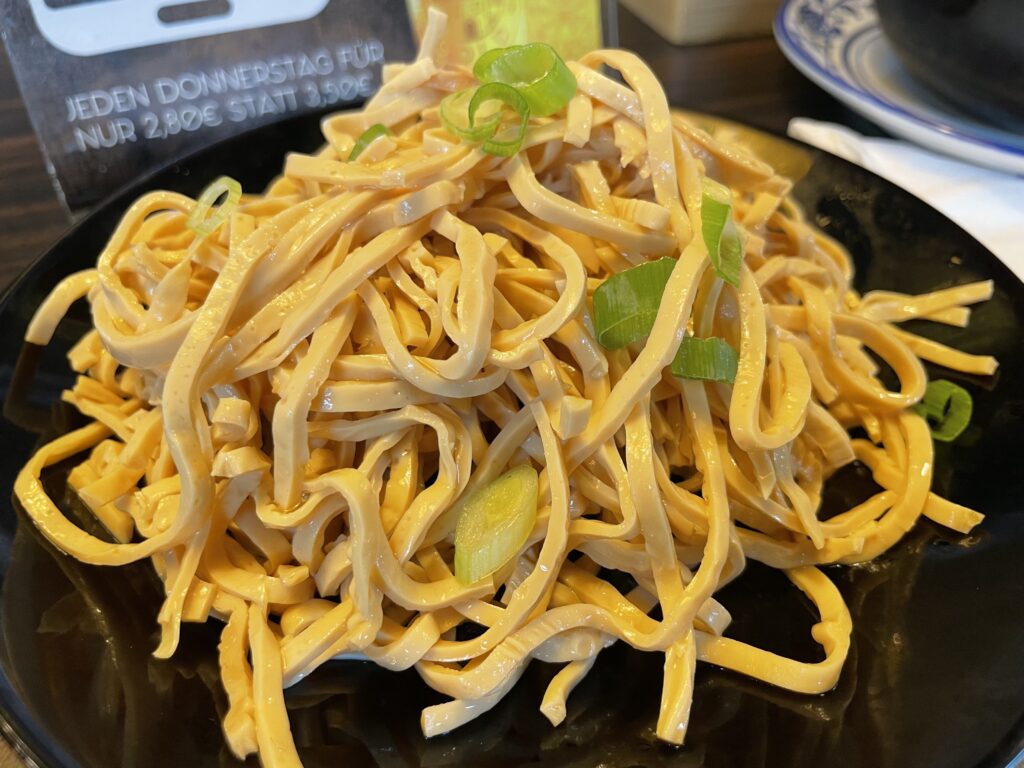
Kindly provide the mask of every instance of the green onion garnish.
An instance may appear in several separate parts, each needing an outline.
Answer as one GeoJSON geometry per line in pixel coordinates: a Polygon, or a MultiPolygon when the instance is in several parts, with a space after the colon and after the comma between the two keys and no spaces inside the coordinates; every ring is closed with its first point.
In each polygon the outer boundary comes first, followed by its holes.
{"type": "Polygon", "coordinates": [[[238,203],[242,193],[241,185],[235,180],[226,176],[222,176],[210,184],[200,196],[186,222],[186,226],[201,236],[209,235],[217,229],[229,216],[238,203]],[[224,200],[210,216],[210,211],[223,195],[224,200]]]}
{"type": "MultiPolygon", "coordinates": [[[[478,120],[470,127],[468,112],[470,102],[474,95],[476,88],[470,88],[451,94],[443,99],[440,105],[439,112],[440,118],[446,130],[458,138],[473,142],[481,142],[494,134],[500,122],[501,117],[500,108],[495,108],[488,114],[481,116],[479,112],[486,112],[486,108],[479,110],[475,116],[478,120]]],[[[489,106],[498,106],[492,101],[489,106]]]]}
{"type": "Polygon", "coordinates": [[[521,148],[531,115],[547,116],[564,107],[575,93],[577,85],[575,78],[553,48],[545,44],[532,44],[490,50],[479,57],[474,67],[474,73],[483,84],[475,90],[465,90],[446,97],[440,104],[440,119],[446,130],[463,140],[482,143],[482,149],[490,154],[506,157],[516,154],[521,148]],[[500,131],[501,110],[480,110],[485,105],[493,106],[493,102],[500,102],[514,110],[519,118],[518,123],[500,131]]]}
{"type": "Polygon", "coordinates": [[[708,178],[704,178],[701,212],[703,237],[713,268],[720,278],[735,286],[739,285],[740,268],[743,256],[740,235],[731,214],[731,192],[727,187],[708,178]]]}
{"type": "Polygon", "coordinates": [[[509,138],[498,138],[493,134],[483,140],[483,150],[494,155],[509,157],[517,153],[522,145],[530,115],[530,108],[525,98],[517,89],[503,83],[491,82],[480,86],[471,97],[467,112],[470,131],[476,127],[475,118],[480,107],[487,102],[500,101],[512,108],[520,118],[518,125],[509,129],[504,133],[509,138]]]}
{"type": "Polygon", "coordinates": [[[488,82],[492,80],[489,76],[489,71],[492,64],[499,58],[511,49],[511,47],[503,47],[489,50],[480,55],[474,64],[473,69],[474,76],[481,82],[488,82]]]}
{"type": "Polygon", "coordinates": [[[383,124],[377,123],[366,129],[357,139],[348,157],[348,161],[353,161],[375,140],[380,137],[390,133],[389,129],[383,124]]]}
{"type": "MultiPolygon", "coordinates": [[[[611,276],[596,289],[593,295],[593,324],[598,342],[606,348],[613,349],[624,347],[649,335],[657,315],[669,277],[676,263],[671,257],[639,265],[611,276]]],[[[738,353],[722,339],[715,337],[705,339],[685,337],[671,365],[671,373],[682,378],[715,381],[734,382],[738,367],[738,353]]]]}
{"type": "Polygon", "coordinates": [[[445,129],[463,140],[483,143],[482,149],[491,154],[507,157],[515,154],[521,148],[530,114],[530,110],[525,98],[513,87],[500,83],[488,83],[475,89],[467,89],[448,96],[441,102],[439,113],[445,129]],[[498,105],[502,103],[512,108],[519,115],[519,121],[516,125],[503,130],[500,136],[496,137],[501,122],[502,110],[498,105]]]}
{"type": "Polygon", "coordinates": [[[555,50],[543,42],[489,50],[478,58],[473,69],[474,74],[482,83],[504,83],[517,89],[526,99],[532,115],[542,117],[553,114],[565,106],[576,92],[577,84],[575,77],[555,50]]]}
{"type": "Polygon", "coordinates": [[[539,483],[537,471],[528,463],[516,467],[474,492],[458,504],[458,519],[455,536],[455,577],[462,584],[472,584],[495,572],[511,560],[524,545],[536,521],[539,483]]]}
{"type": "Polygon", "coordinates": [[[593,320],[597,341],[607,349],[618,349],[649,335],[656,317],[667,282],[676,263],[675,259],[667,257],[639,265],[610,276],[593,293],[593,320]]]}
{"type": "Polygon", "coordinates": [[[671,372],[675,375],[683,378],[734,383],[738,366],[738,356],[736,351],[722,339],[717,337],[705,338],[685,337],[671,366],[671,372]]]}
{"type": "Polygon", "coordinates": [[[921,402],[913,408],[930,423],[933,439],[943,442],[952,442],[968,427],[972,415],[973,403],[971,396],[964,388],[947,380],[930,381],[921,402]]]}

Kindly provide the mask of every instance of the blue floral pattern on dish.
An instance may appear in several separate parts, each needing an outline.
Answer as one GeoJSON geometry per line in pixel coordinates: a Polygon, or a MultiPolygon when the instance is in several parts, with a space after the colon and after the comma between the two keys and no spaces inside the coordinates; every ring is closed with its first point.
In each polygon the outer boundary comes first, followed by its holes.
{"type": "Polygon", "coordinates": [[[788,27],[800,40],[809,54],[815,58],[820,66],[830,69],[834,50],[833,44],[835,40],[849,37],[855,30],[874,25],[877,19],[873,0],[799,0],[790,4],[786,9],[788,27]]]}
{"type": "Polygon", "coordinates": [[[826,91],[892,133],[938,151],[998,170],[1024,174],[1024,137],[996,129],[949,108],[948,104],[939,102],[904,70],[880,28],[874,0],[783,0],[774,25],[775,35],[783,53],[800,71],[826,91]]]}

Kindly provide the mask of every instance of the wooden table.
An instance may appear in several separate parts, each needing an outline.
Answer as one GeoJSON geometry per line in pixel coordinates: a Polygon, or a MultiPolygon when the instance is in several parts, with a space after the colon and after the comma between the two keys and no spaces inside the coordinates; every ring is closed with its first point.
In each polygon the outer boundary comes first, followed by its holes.
{"type": "MultiPolygon", "coordinates": [[[[620,44],[645,56],[664,84],[671,103],[691,109],[716,114],[783,134],[790,118],[800,115],[846,123],[862,131],[877,131],[800,75],[784,58],[771,37],[691,47],[678,47],[668,44],[624,9],[620,11],[620,44]]],[[[6,57],[0,55],[0,291],[70,226],[70,219],[57,200],[6,57]]],[[[5,743],[0,742],[0,768],[19,768],[23,764],[5,743]]]]}

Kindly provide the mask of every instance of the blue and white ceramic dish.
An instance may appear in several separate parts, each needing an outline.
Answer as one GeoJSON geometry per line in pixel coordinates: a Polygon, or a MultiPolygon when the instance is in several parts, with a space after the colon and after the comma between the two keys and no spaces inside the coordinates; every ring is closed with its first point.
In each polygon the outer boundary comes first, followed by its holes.
{"type": "Polygon", "coordinates": [[[933,150],[957,157],[973,163],[1013,173],[1024,174],[1024,136],[991,127],[951,105],[915,81],[905,69],[880,28],[873,0],[784,0],[775,23],[775,36],[784,54],[803,74],[850,107],[891,133],[933,150]]]}

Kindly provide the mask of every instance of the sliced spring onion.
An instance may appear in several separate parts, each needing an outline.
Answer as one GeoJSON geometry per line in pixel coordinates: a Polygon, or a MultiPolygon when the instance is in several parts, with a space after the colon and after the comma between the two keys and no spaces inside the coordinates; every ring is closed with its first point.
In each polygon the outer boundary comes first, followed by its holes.
{"type": "Polygon", "coordinates": [[[539,489],[538,473],[530,464],[523,464],[512,469],[458,503],[458,519],[455,535],[455,577],[462,584],[472,584],[492,574],[511,560],[523,547],[536,521],[539,489]]]}
{"type": "Polygon", "coordinates": [[[597,341],[607,349],[618,349],[649,335],[658,311],[667,282],[676,263],[674,259],[668,257],[638,265],[613,275],[606,280],[593,292],[593,323],[597,341]]]}
{"type": "Polygon", "coordinates": [[[509,157],[517,153],[522,145],[530,115],[530,108],[525,98],[517,89],[503,83],[491,82],[479,87],[472,95],[467,112],[470,131],[476,127],[475,119],[478,111],[485,103],[499,101],[514,109],[520,119],[518,125],[495,133],[483,140],[483,150],[494,155],[509,157]]]}
{"type": "Polygon", "coordinates": [[[389,129],[383,124],[377,123],[366,129],[357,139],[348,157],[348,161],[353,161],[375,140],[380,137],[390,133],[389,129]]]}
{"type": "Polygon", "coordinates": [[[922,400],[914,409],[930,423],[933,438],[941,442],[952,442],[967,428],[971,419],[973,408],[973,401],[970,394],[964,388],[947,380],[941,379],[929,382],[922,400]]]}
{"type": "Polygon", "coordinates": [[[502,47],[488,50],[479,56],[473,66],[473,75],[481,82],[488,82],[494,79],[489,76],[489,71],[492,64],[499,58],[509,51],[511,47],[502,47]]]}
{"type": "Polygon", "coordinates": [[[504,83],[517,89],[526,99],[532,115],[540,117],[551,115],[563,108],[576,92],[577,84],[575,77],[555,50],[549,45],[542,43],[528,44],[490,50],[479,57],[474,65],[474,75],[483,83],[504,83]]]}
{"type": "Polygon", "coordinates": [[[187,220],[186,226],[201,236],[209,235],[217,229],[230,215],[239,202],[242,192],[241,185],[235,180],[227,176],[222,176],[210,184],[202,193],[187,220]],[[222,196],[225,200],[214,209],[215,204],[222,196]]]}
{"type": "Polygon", "coordinates": [[[671,366],[671,372],[675,375],[683,378],[734,383],[738,368],[738,356],[736,350],[722,339],[717,337],[703,338],[685,337],[671,366]]]}
{"type": "Polygon", "coordinates": [[[732,217],[732,203],[730,190],[723,185],[709,178],[704,178],[701,209],[702,225],[702,234],[713,268],[720,278],[735,286],[739,284],[740,267],[742,262],[742,243],[739,232],[732,217]]]}
{"type": "Polygon", "coordinates": [[[468,112],[470,103],[476,90],[475,88],[468,88],[445,97],[440,104],[439,112],[442,123],[447,131],[458,138],[472,142],[481,142],[493,135],[499,125],[501,117],[500,102],[491,101],[479,109],[475,116],[474,127],[470,127],[468,112]]]}

